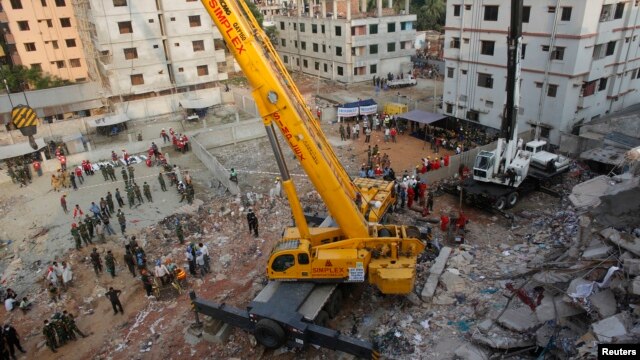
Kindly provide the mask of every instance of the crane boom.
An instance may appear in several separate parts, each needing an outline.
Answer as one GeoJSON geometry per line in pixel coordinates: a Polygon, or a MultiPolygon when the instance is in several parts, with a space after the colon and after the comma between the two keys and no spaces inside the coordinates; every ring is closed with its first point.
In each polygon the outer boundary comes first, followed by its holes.
{"type": "MultiPolygon", "coordinates": [[[[368,236],[368,223],[358,209],[354,202],[357,190],[323,134],[320,126],[307,107],[295,84],[289,75],[268,38],[244,3],[236,0],[201,0],[251,85],[258,109],[273,145],[273,123],[278,127],[312,183],[324,201],[329,211],[346,236],[353,238],[363,238],[368,236]]],[[[299,208],[299,202],[292,183],[289,179],[283,178],[283,185],[292,207],[292,211],[297,224],[305,223],[304,217],[299,208]]],[[[307,233],[306,226],[302,226],[301,234],[307,233]]]]}

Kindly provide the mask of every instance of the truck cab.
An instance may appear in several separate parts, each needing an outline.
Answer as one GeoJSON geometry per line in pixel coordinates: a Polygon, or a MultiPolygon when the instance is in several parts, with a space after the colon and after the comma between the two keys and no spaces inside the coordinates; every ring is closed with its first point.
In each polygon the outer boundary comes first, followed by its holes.
{"type": "Polygon", "coordinates": [[[532,159],[531,164],[535,167],[546,171],[550,173],[560,172],[569,168],[570,160],[563,156],[546,151],[547,146],[547,142],[542,140],[534,140],[527,143],[524,149],[532,154],[532,159]]]}

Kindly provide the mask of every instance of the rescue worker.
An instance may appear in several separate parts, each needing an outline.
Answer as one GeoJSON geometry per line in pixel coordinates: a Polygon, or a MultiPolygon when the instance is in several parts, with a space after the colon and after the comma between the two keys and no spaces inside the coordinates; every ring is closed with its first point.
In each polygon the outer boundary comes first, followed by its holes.
{"type": "Polygon", "coordinates": [[[124,314],[123,308],[118,296],[120,295],[122,291],[120,290],[116,290],[112,287],[110,287],[108,292],[105,293],[105,295],[110,301],[112,305],[112,307],[114,311],[114,315],[118,314],[118,310],[121,314],[124,314]]]}
{"type": "Polygon", "coordinates": [[[16,329],[9,323],[5,323],[3,330],[3,334],[6,341],[11,358],[16,359],[15,352],[16,347],[22,354],[27,352],[21,347],[19,336],[16,329]]]}
{"type": "Polygon", "coordinates": [[[82,245],[81,241],[81,237],[76,223],[73,223],[71,226],[71,234],[73,238],[75,241],[76,249],[79,250],[81,249],[82,245]]]}
{"type": "Polygon", "coordinates": [[[55,313],[52,317],[52,319],[51,324],[52,324],[58,339],[58,343],[60,347],[61,346],[67,343],[70,339],[69,335],[67,333],[64,326],[60,320],[60,315],[59,313],[55,313]]]}
{"type": "Polygon", "coordinates": [[[111,250],[108,250],[106,255],[105,258],[105,264],[107,272],[113,277],[115,277],[116,276],[115,271],[115,266],[116,262],[111,250]]]}
{"type": "Polygon", "coordinates": [[[106,196],[105,199],[107,203],[108,208],[110,213],[113,213],[115,209],[113,200],[113,196],[110,191],[108,191],[106,196]]]}
{"type": "Polygon", "coordinates": [[[70,334],[72,334],[75,338],[75,333],[77,333],[84,338],[87,337],[82,331],[78,328],[74,318],[73,315],[64,310],[62,314],[62,318],[63,322],[67,325],[70,334]]]}
{"type": "Polygon", "coordinates": [[[48,320],[44,320],[43,334],[46,340],[46,346],[50,348],[52,352],[57,353],[56,349],[58,346],[58,344],[56,340],[55,331],[53,327],[49,322],[48,320]]]}
{"type": "Polygon", "coordinates": [[[69,214],[67,213],[69,212],[67,208],[66,195],[63,194],[60,200],[61,206],[65,214],[69,214]]]}
{"type": "Polygon", "coordinates": [[[127,167],[129,180],[133,182],[135,180],[134,177],[134,170],[133,166],[129,165],[127,167]]]}
{"type": "Polygon", "coordinates": [[[194,188],[192,184],[189,184],[186,188],[186,196],[188,204],[191,205],[193,202],[194,195],[195,193],[194,188]]]}
{"type": "Polygon", "coordinates": [[[427,205],[426,205],[429,212],[433,212],[433,206],[434,202],[433,198],[433,194],[430,190],[427,195],[427,205]]]}
{"type": "Polygon", "coordinates": [[[137,184],[138,183],[133,183],[133,190],[137,199],[139,203],[144,203],[144,202],[140,188],[137,184]]]}
{"type": "Polygon", "coordinates": [[[103,270],[102,267],[102,262],[99,253],[97,252],[97,248],[93,248],[93,250],[91,254],[90,255],[91,262],[93,266],[95,272],[98,277],[103,270]]]}
{"type": "Polygon", "coordinates": [[[115,195],[116,200],[120,208],[125,205],[125,204],[121,195],[118,188],[116,188],[115,195]]]}
{"type": "Polygon", "coordinates": [[[39,177],[42,176],[42,170],[40,161],[39,161],[36,159],[34,159],[33,162],[33,166],[34,170],[38,175],[39,177]]]}
{"type": "Polygon", "coordinates": [[[153,202],[151,193],[150,186],[146,183],[148,182],[144,182],[143,187],[143,191],[146,198],[148,202],[153,202]]]}
{"type": "Polygon", "coordinates": [[[182,227],[180,222],[179,219],[176,219],[176,235],[178,239],[180,244],[184,244],[184,236],[182,227]]]}
{"type": "Polygon", "coordinates": [[[149,297],[153,295],[152,292],[153,288],[152,284],[152,280],[145,269],[141,269],[141,278],[143,285],[144,288],[146,292],[146,296],[149,297]]]}
{"type": "Polygon", "coordinates": [[[238,184],[238,175],[234,168],[231,168],[230,172],[230,176],[229,180],[230,180],[235,183],[238,184]]]}
{"type": "Polygon", "coordinates": [[[133,254],[132,254],[130,245],[126,244],[125,247],[124,262],[127,266],[133,277],[136,277],[135,264],[135,260],[133,254]]]}
{"type": "Polygon", "coordinates": [[[102,164],[99,167],[99,168],[104,179],[104,181],[106,181],[108,180],[108,176],[106,167],[102,164]]]}
{"type": "Polygon", "coordinates": [[[123,167],[122,171],[121,169],[121,174],[123,178],[125,185],[129,184],[128,183],[128,177],[126,168],[123,167]]]}
{"type": "Polygon", "coordinates": [[[126,219],[124,213],[120,210],[122,209],[118,209],[118,211],[116,215],[121,229],[122,234],[124,235],[126,230],[126,219]]]}
{"type": "Polygon", "coordinates": [[[255,214],[251,208],[248,209],[247,218],[250,233],[253,232],[255,237],[258,237],[258,220],[255,214]]]}
{"type": "Polygon", "coordinates": [[[113,181],[117,181],[116,174],[115,176],[115,171],[114,167],[110,164],[108,164],[107,167],[107,173],[113,183],[113,181]]]}
{"type": "Polygon", "coordinates": [[[167,190],[164,178],[162,172],[160,172],[158,176],[158,180],[162,191],[164,192],[168,191],[167,190]]]}

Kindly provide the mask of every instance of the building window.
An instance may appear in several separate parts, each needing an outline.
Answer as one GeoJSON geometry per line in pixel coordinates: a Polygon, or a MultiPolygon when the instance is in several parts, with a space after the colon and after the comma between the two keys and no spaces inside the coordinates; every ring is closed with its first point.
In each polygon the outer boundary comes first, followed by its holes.
{"type": "Polygon", "coordinates": [[[18,21],[17,23],[20,31],[29,31],[30,29],[28,21],[18,21]]]}
{"type": "Polygon", "coordinates": [[[611,41],[607,43],[607,46],[605,56],[609,56],[614,54],[615,53],[616,41],[611,41]]]}
{"type": "Polygon", "coordinates": [[[614,19],[621,19],[623,16],[624,11],[626,3],[622,2],[620,2],[616,4],[614,19]]]}
{"type": "Polygon", "coordinates": [[[523,6],[523,11],[522,15],[523,23],[529,23],[530,13],[531,7],[529,6],[523,6]]]}
{"type": "Polygon", "coordinates": [[[306,50],[306,43],[305,41],[301,41],[301,50],[306,50]]]}
{"type": "Polygon", "coordinates": [[[340,30],[342,29],[341,26],[335,26],[335,35],[337,36],[341,36],[342,31],[340,30]]]}
{"type": "Polygon", "coordinates": [[[305,23],[300,23],[300,32],[305,32],[305,23]]]}
{"type": "Polygon", "coordinates": [[[176,47],[179,47],[181,45],[179,44],[181,43],[178,42],[174,43],[175,48],[176,47]]]}
{"type": "Polygon", "coordinates": [[[565,47],[554,47],[554,51],[551,54],[551,59],[554,60],[563,60],[564,57],[565,47]]]}
{"type": "Polygon", "coordinates": [[[307,59],[303,59],[303,66],[304,68],[308,68],[308,63],[307,59]]]}
{"type": "Polygon", "coordinates": [[[321,25],[321,33],[324,34],[325,32],[325,25],[321,25]]]}
{"type": "Polygon", "coordinates": [[[65,40],[66,44],[67,49],[68,48],[72,48],[77,46],[76,44],[76,40],[74,39],[67,39],[65,40]]]}
{"type": "Polygon", "coordinates": [[[457,17],[460,16],[461,10],[461,5],[454,5],[453,8],[453,16],[457,17]]]}
{"type": "Polygon", "coordinates": [[[370,74],[376,74],[377,72],[377,64],[371,64],[370,67],[370,74]]]}
{"type": "Polygon", "coordinates": [[[378,46],[377,44],[373,44],[369,46],[369,54],[377,54],[378,52],[378,46]]]}
{"type": "Polygon", "coordinates": [[[324,43],[322,46],[322,52],[325,53],[326,53],[326,46],[324,43]]]}
{"type": "Polygon", "coordinates": [[[601,78],[599,84],[598,91],[605,91],[607,87],[608,78],[601,78]]]}
{"type": "Polygon", "coordinates": [[[447,103],[446,106],[446,112],[451,114],[452,112],[453,114],[453,104],[451,104],[447,103]]]}
{"type": "Polygon", "coordinates": [[[493,83],[492,74],[478,73],[478,81],[477,85],[480,87],[489,88],[493,88],[493,83]]]}
{"type": "Polygon", "coordinates": [[[56,40],[52,40],[54,41],[51,41],[53,49],[59,49],[58,41],[56,40]]]}
{"type": "Polygon", "coordinates": [[[198,76],[205,76],[209,75],[209,72],[208,65],[199,65],[201,66],[197,66],[197,72],[198,76]]]}
{"type": "Polygon", "coordinates": [[[484,9],[484,20],[487,21],[497,21],[498,19],[498,14],[499,6],[495,5],[490,5],[492,6],[485,6],[484,9]]]}
{"type": "Polygon", "coordinates": [[[42,71],[42,68],[41,63],[35,63],[30,65],[31,68],[39,71],[42,71]]]}
{"type": "Polygon", "coordinates": [[[35,43],[31,42],[32,43],[24,43],[25,49],[28,52],[36,51],[36,47],[35,43]]]}
{"type": "Polygon", "coordinates": [[[125,0],[113,0],[113,3],[114,7],[118,7],[127,6],[127,1],[125,0]]]}
{"type": "Polygon", "coordinates": [[[558,85],[549,84],[548,87],[547,92],[547,96],[550,97],[556,97],[557,93],[558,85]]]}
{"type": "Polygon", "coordinates": [[[342,76],[343,76],[343,68],[342,66],[338,66],[337,69],[337,75],[342,76]]]}
{"type": "Polygon", "coordinates": [[[174,17],[170,17],[170,21],[174,22],[175,20],[176,22],[176,18],[174,17]]]}
{"type": "Polygon", "coordinates": [[[135,48],[127,48],[123,49],[124,55],[126,60],[128,60],[137,59],[138,57],[137,48],[133,47],[135,48]]]}
{"type": "Polygon", "coordinates": [[[603,44],[598,44],[594,46],[593,54],[592,58],[595,60],[602,59],[604,56],[604,48],[603,44]]]}
{"type": "Polygon", "coordinates": [[[313,34],[317,33],[317,24],[313,24],[311,25],[312,27],[312,32],[313,34]]]}
{"type": "Polygon", "coordinates": [[[41,4],[43,7],[47,7],[47,5],[46,0],[41,0],[41,4]]]}
{"type": "Polygon", "coordinates": [[[524,44],[523,42],[521,49],[521,59],[525,59],[526,50],[527,44],[524,44]]]}
{"type": "Polygon", "coordinates": [[[479,121],[479,112],[474,110],[471,110],[467,112],[467,119],[471,121],[479,121]]]}
{"type": "Polygon", "coordinates": [[[196,41],[192,41],[192,45],[194,53],[195,52],[203,51],[205,50],[204,41],[202,40],[194,40],[196,41]]]}
{"type": "Polygon", "coordinates": [[[284,22],[280,22],[280,30],[285,30],[285,24],[284,22]]]}
{"type": "Polygon", "coordinates": [[[395,32],[396,27],[396,23],[394,22],[392,23],[388,23],[387,26],[387,31],[388,33],[392,33],[395,32]]]}
{"type": "Polygon", "coordinates": [[[283,59],[285,64],[288,63],[288,56],[286,55],[284,55],[283,59]]]}
{"type": "Polygon", "coordinates": [[[318,71],[320,70],[320,66],[319,62],[314,62],[314,69],[318,71]]]}
{"type": "Polygon", "coordinates": [[[319,47],[317,43],[314,43],[312,44],[313,52],[317,52],[319,51],[319,47]]]}
{"type": "Polygon", "coordinates": [[[455,69],[452,67],[447,67],[447,76],[448,78],[452,78],[454,77],[454,73],[455,69]]]}
{"type": "Polygon", "coordinates": [[[16,10],[19,9],[23,9],[23,7],[21,1],[22,0],[10,0],[11,5],[12,9],[16,10]]]}
{"type": "Polygon", "coordinates": [[[81,67],[81,60],[78,58],[74,58],[76,59],[70,59],[69,62],[71,68],[76,68],[81,67]]]}
{"type": "Polygon", "coordinates": [[[377,34],[378,32],[378,25],[376,24],[370,24],[369,27],[369,33],[370,35],[377,34]]]}
{"type": "Polygon", "coordinates": [[[118,22],[118,26],[120,34],[123,34],[132,33],[132,26],[131,21],[126,21],[122,22],[118,22]]]}
{"type": "Polygon", "coordinates": [[[450,43],[450,48],[454,48],[459,49],[460,47],[460,38],[458,37],[453,37],[450,43]]]}
{"type": "Polygon", "coordinates": [[[494,103],[492,102],[494,101],[486,100],[485,102],[485,106],[488,108],[493,108],[494,103]]]}
{"type": "Polygon", "coordinates": [[[542,47],[542,51],[545,52],[549,52],[550,48],[550,46],[548,45],[543,45],[542,47]]]}
{"type": "Polygon", "coordinates": [[[493,56],[494,54],[495,42],[493,41],[481,41],[481,54],[486,55],[493,56]]]}
{"type": "Polygon", "coordinates": [[[336,52],[336,56],[341,56],[343,55],[342,51],[342,47],[338,46],[335,47],[336,52]]]}
{"type": "Polygon", "coordinates": [[[298,43],[297,40],[294,40],[294,46],[297,50],[298,47],[298,43]]]}
{"type": "Polygon", "coordinates": [[[51,19],[47,19],[45,20],[48,28],[52,28],[53,26],[52,20],[51,19]]]}
{"type": "Polygon", "coordinates": [[[323,69],[325,73],[328,71],[328,67],[327,63],[323,63],[323,69]]]}
{"type": "Polygon", "coordinates": [[[293,23],[293,30],[296,31],[297,31],[297,23],[293,23]]]}
{"type": "Polygon", "coordinates": [[[461,70],[461,74],[463,75],[467,75],[467,70],[463,70],[465,69],[461,70]]]}
{"type": "Polygon", "coordinates": [[[188,16],[190,27],[200,27],[201,25],[201,20],[199,15],[196,15],[192,16],[188,16]]]}
{"type": "Polygon", "coordinates": [[[556,7],[554,6],[549,6],[547,9],[548,13],[555,13],[556,11],[556,7]]]}
{"type": "Polygon", "coordinates": [[[66,5],[65,0],[55,0],[55,3],[57,7],[65,7],[66,5]]]}
{"type": "Polygon", "coordinates": [[[562,7],[561,21],[570,21],[572,12],[572,7],[562,7]]]}
{"type": "Polygon", "coordinates": [[[142,74],[133,74],[135,75],[130,75],[131,85],[135,86],[136,85],[143,85],[144,83],[144,78],[142,74]]]}
{"type": "Polygon", "coordinates": [[[282,47],[286,47],[286,39],[282,38],[280,39],[281,41],[281,45],[282,47]]]}
{"type": "Polygon", "coordinates": [[[156,44],[154,45],[153,46],[154,49],[158,49],[159,47],[160,46],[156,44]]]}
{"type": "Polygon", "coordinates": [[[65,62],[64,60],[60,60],[58,61],[51,62],[53,63],[51,64],[55,64],[58,69],[64,68],[66,67],[65,62]]]}
{"type": "Polygon", "coordinates": [[[71,27],[71,23],[70,18],[60,18],[60,21],[61,27],[65,28],[67,27],[71,27]]]}
{"type": "Polygon", "coordinates": [[[183,71],[184,73],[184,68],[183,67],[179,67],[178,70],[178,72],[182,73],[183,71]]]}
{"type": "Polygon", "coordinates": [[[396,43],[394,42],[390,43],[387,43],[387,52],[395,52],[396,43]]]}

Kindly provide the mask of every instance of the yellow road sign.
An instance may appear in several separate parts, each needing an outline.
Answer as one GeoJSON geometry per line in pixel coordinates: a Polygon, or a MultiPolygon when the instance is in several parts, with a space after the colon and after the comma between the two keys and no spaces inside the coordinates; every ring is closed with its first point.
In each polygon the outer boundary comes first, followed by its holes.
{"type": "Polygon", "coordinates": [[[35,111],[31,108],[27,106],[23,105],[18,105],[12,109],[12,123],[19,129],[30,126],[36,126],[37,124],[38,117],[35,111]]]}

